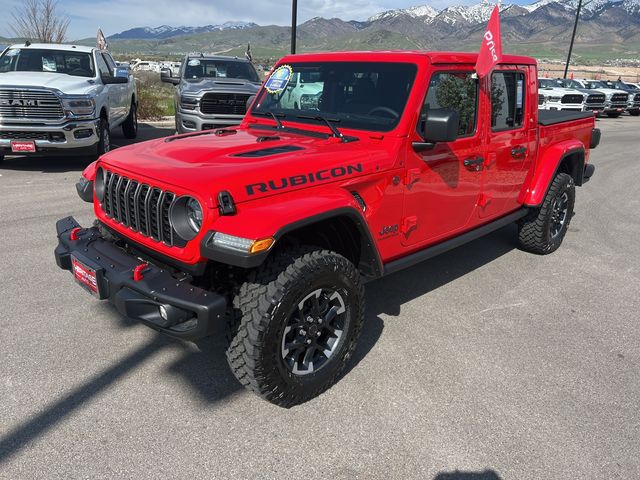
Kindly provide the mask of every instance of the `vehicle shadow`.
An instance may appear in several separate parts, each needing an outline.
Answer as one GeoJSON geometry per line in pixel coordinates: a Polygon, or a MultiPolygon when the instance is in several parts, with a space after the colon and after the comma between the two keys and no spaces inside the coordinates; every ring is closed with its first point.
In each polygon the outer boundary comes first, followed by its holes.
{"type": "Polygon", "coordinates": [[[491,469],[487,469],[487,470],[480,472],[452,471],[454,472],[441,472],[436,475],[433,480],[501,480],[501,478],[495,471],[491,469]]]}
{"type": "MultiPolygon", "coordinates": [[[[192,345],[157,334],[146,344],[135,350],[110,367],[71,390],[40,413],[0,437],[0,463],[5,461],[45,432],[51,429],[81,406],[167,348],[180,348],[184,350],[183,356],[169,367],[169,371],[183,378],[204,401],[214,404],[241,392],[243,388],[231,373],[226,363],[224,334],[219,334],[196,343],[196,349],[192,345]]],[[[384,323],[379,315],[384,314],[398,316],[402,305],[407,302],[456,279],[505,254],[515,247],[514,226],[508,226],[485,237],[406,270],[371,283],[367,287],[365,325],[357,348],[346,370],[345,376],[374,348],[384,329],[384,323]]],[[[482,476],[441,476],[446,475],[463,475],[459,473],[441,473],[435,480],[500,480],[497,476],[488,476],[491,472],[464,475],[486,475],[482,476]]],[[[119,322],[120,328],[128,328],[138,324],[122,318],[119,322]]],[[[111,309],[114,315],[118,315],[110,304],[101,304],[99,308],[111,309]]],[[[224,332],[219,325],[218,332],[224,332]]]]}

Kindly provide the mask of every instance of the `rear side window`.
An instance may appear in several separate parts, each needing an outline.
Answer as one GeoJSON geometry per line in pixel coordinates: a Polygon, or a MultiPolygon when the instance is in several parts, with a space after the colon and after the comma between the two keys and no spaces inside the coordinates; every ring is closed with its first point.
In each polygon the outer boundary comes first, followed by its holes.
{"type": "Polygon", "coordinates": [[[492,130],[497,131],[522,128],[524,120],[525,96],[524,74],[519,72],[493,72],[491,80],[492,125],[492,130]]]}
{"type": "Polygon", "coordinates": [[[438,109],[449,109],[459,112],[459,127],[458,132],[459,136],[468,136],[473,134],[476,129],[476,123],[478,99],[478,84],[470,72],[436,72],[431,78],[423,108],[423,114],[428,115],[429,110],[438,109]]]}

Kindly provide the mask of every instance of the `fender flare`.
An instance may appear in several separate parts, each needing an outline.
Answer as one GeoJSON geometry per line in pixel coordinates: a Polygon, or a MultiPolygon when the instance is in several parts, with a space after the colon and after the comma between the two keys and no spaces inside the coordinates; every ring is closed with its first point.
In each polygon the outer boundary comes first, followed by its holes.
{"type": "Polygon", "coordinates": [[[317,223],[341,217],[351,221],[360,234],[360,244],[362,255],[360,264],[366,263],[366,268],[361,271],[368,278],[376,278],[382,275],[383,268],[379,253],[359,204],[347,191],[336,189],[317,196],[310,196],[305,191],[306,201],[301,203],[302,195],[298,192],[284,201],[278,202],[278,212],[287,212],[282,215],[273,214],[273,204],[268,202],[269,198],[257,201],[252,208],[238,204],[238,214],[231,216],[221,216],[214,222],[213,227],[203,238],[200,245],[202,257],[219,262],[245,268],[253,268],[262,264],[271,253],[272,249],[254,255],[232,252],[215,247],[211,240],[216,231],[245,238],[259,239],[271,236],[276,240],[275,245],[288,234],[317,223]],[[310,216],[309,211],[315,212],[310,216]]]}
{"type": "Polygon", "coordinates": [[[551,146],[537,162],[541,167],[534,172],[531,181],[528,182],[529,187],[524,191],[524,196],[521,202],[526,206],[537,206],[541,205],[554,178],[563,162],[570,156],[576,156],[577,160],[572,167],[571,175],[578,186],[582,185],[585,161],[585,156],[586,150],[582,142],[575,140],[570,140],[551,146]]]}

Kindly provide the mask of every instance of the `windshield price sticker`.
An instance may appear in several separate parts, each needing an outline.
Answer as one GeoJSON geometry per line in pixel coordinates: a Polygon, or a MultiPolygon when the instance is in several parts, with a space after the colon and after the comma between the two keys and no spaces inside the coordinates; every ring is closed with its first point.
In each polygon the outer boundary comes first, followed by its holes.
{"type": "Polygon", "coordinates": [[[286,87],[292,77],[293,71],[292,67],[289,65],[282,65],[276,69],[266,82],[265,84],[265,88],[269,93],[274,94],[282,92],[286,87]]]}

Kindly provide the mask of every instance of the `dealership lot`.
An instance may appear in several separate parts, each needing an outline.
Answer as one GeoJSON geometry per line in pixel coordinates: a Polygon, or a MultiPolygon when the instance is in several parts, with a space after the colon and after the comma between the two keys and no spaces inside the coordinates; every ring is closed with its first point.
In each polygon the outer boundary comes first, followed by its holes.
{"type": "MultiPolygon", "coordinates": [[[[367,312],[364,334],[348,373],[335,387],[307,404],[284,411],[244,391],[226,367],[222,334],[193,345],[169,339],[137,324],[121,319],[112,307],[94,300],[54,263],[55,220],[71,214],[86,226],[92,221],[92,209],[76,196],[74,184],[87,161],[63,159],[8,160],[0,172],[0,294],[2,308],[0,390],[0,478],[186,478],[379,478],[464,479],[637,478],[640,474],[640,332],[637,319],[640,308],[640,161],[638,157],[640,117],[598,120],[603,142],[591,155],[597,171],[590,183],[577,191],[576,213],[562,248],[547,258],[515,250],[515,228],[509,226],[473,243],[367,286],[367,312]]],[[[143,138],[170,134],[172,129],[141,128],[143,138]]]]}

